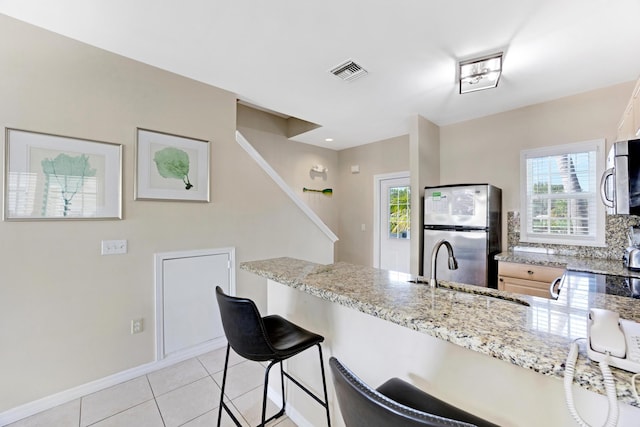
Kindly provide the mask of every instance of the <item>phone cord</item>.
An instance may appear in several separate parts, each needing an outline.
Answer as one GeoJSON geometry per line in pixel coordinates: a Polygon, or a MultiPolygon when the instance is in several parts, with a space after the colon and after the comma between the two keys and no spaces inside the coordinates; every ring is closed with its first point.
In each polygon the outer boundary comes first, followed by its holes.
{"type": "MultiPolygon", "coordinates": [[[[592,427],[580,417],[575,407],[573,399],[572,386],[575,373],[575,365],[578,355],[578,346],[575,341],[571,344],[565,365],[564,383],[565,395],[568,408],[570,413],[576,422],[582,427],[592,427]]],[[[616,427],[619,414],[619,409],[614,378],[608,365],[605,359],[599,363],[600,369],[603,375],[605,388],[609,404],[609,408],[605,427],[616,427]]]]}

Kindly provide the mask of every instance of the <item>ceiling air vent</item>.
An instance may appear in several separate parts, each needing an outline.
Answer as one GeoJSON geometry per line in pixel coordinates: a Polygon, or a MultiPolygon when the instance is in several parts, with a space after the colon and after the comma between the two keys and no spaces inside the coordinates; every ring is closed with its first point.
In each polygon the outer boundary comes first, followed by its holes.
{"type": "Polygon", "coordinates": [[[369,73],[365,69],[351,60],[349,60],[333,68],[330,72],[343,80],[347,81],[351,81],[364,76],[369,73]]]}

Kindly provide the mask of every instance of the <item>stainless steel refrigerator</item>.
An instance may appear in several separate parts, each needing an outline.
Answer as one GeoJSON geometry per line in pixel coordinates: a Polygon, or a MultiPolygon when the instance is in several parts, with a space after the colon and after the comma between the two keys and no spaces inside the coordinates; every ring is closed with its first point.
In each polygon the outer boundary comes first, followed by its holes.
{"type": "Polygon", "coordinates": [[[492,257],[501,251],[501,189],[488,184],[462,184],[431,187],[425,187],[424,202],[423,276],[429,278],[431,274],[431,257],[434,244],[444,238],[453,246],[454,255],[458,263],[458,270],[449,270],[447,251],[442,245],[438,253],[436,274],[438,280],[445,280],[493,288],[497,288],[497,262],[492,257]]]}

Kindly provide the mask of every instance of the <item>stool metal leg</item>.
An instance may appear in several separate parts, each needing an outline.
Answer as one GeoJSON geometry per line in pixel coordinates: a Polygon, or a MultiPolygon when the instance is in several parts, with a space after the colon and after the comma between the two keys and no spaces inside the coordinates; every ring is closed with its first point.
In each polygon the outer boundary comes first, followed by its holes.
{"type": "Polygon", "coordinates": [[[328,427],[331,427],[330,415],[329,411],[328,398],[325,373],[323,361],[322,349],[319,342],[317,345],[319,352],[320,364],[322,376],[324,396],[324,403],[320,403],[325,407],[327,418],[327,423],[328,427]]]}
{"type": "Polygon", "coordinates": [[[281,360],[279,364],[280,366],[281,385],[282,405],[282,411],[285,412],[286,410],[285,388],[284,383],[284,376],[283,361],[281,360]]]}
{"type": "Polygon", "coordinates": [[[229,356],[230,352],[230,346],[228,343],[227,347],[225,361],[223,376],[219,409],[217,427],[220,427],[221,423],[222,412],[223,408],[225,409],[236,425],[236,426],[241,427],[240,423],[224,402],[224,394],[226,382],[227,373],[229,356]]]}
{"type": "Polygon", "coordinates": [[[263,399],[261,423],[258,427],[263,427],[268,422],[281,416],[285,413],[285,406],[286,404],[284,392],[284,380],[282,372],[282,361],[273,360],[267,367],[265,373],[265,377],[263,391],[263,399]],[[275,363],[280,363],[281,376],[282,388],[282,393],[283,405],[279,412],[267,419],[265,419],[266,415],[267,396],[269,373],[272,367],[275,363]]]}

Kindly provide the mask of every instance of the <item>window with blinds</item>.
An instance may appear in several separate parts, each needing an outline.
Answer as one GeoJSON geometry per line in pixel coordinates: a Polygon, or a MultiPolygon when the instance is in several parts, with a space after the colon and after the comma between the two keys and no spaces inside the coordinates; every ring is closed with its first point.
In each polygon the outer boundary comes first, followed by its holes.
{"type": "Polygon", "coordinates": [[[521,241],[539,243],[573,244],[598,246],[604,244],[604,209],[598,198],[598,181],[604,167],[604,139],[567,145],[522,151],[521,156],[522,187],[521,241]]]}

